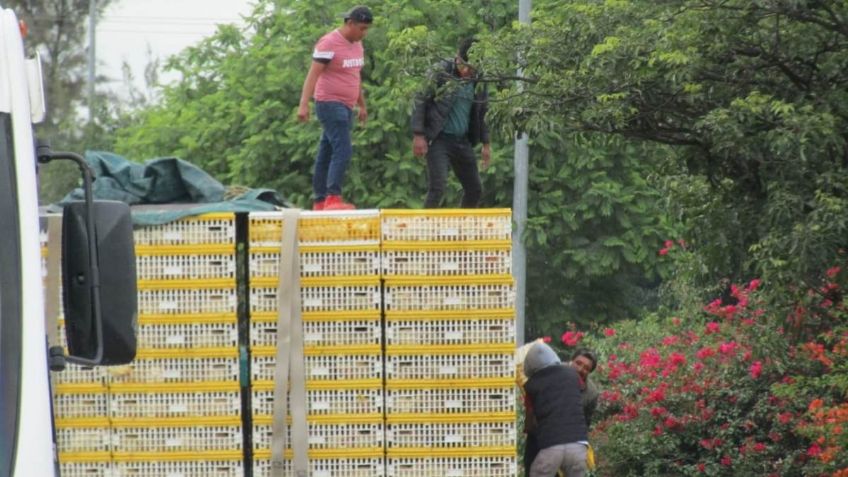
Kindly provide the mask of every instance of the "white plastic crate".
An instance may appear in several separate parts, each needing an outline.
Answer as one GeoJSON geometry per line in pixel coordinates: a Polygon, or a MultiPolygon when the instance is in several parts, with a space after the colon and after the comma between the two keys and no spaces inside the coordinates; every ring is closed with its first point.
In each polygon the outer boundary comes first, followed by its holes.
{"type": "Polygon", "coordinates": [[[399,345],[444,345],[514,343],[516,339],[515,332],[515,321],[499,319],[475,319],[473,320],[448,320],[444,321],[434,320],[406,320],[402,321],[388,320],[386,324],[386,346],[399,345]]]}
{"type": "Polygon", "coordinates": [[[59,419],[98,417],[104,417],[108,416],[109,402],[109,395],[105,394],[105,390],[100,393],[61,393],[55,394],[53,400],[54,418],[59,419]]]}
{"type": "MultiPolygon", "coordinates": [[[[378,274],[380,265],[378,250],[362,250],[340,251],[330,248],[324,251],[313,250],[300,252],[300,277],[343,276],[366,276],[378,274]]],[[[265,277],[279,275],[279,253],[250,253],[249,271],[251,275],[265,277]]]]}
{"type": "Polygon", "coordinates": [[[509,275],[511,271],[511,249],[477,250],[417,250],[413,251],[401,250],[382,250],[382,271],[385,276],[445,276],[468,275],[509,275]]]}
{"type": "Polygon", "coordinates": [[[55,384],[84,383],[105,383],[106,379],[106,368],[100,366],[92,367],[71,363],[66,363],[64,370],[57,372],[51,371],[50,374],[55,384]]]}
{"type": "Polygon", "coordinates": [[[236,289],[164,289],[160,290],[138,290],[138,310],[140,315],[157,314],[168,314],[172,315],[183,314],[218,313],[235,313],[237,305],[236,289]]]}
{"type": "Polygon", "coordinates": [[[502,209],[493,209],[489,210],[466,210],[446,211],[422,210],[411,213],[407,211],[399,213],[395,211],[386,210],[382,212],[381,228],[383,242],[398,241],[488,241],[494,240],[507,241],[511,240],[512,223],[509,211],[502,209]]]}
{"type": "Polygon", "coordinates": [[[235,278],[236,263],[234,254],[187,254],[185,255],[136,255],[136,271],[138,280],[200,279],[217,278],[235,278]]]}
{"type": "MultiPolygon", "coordinates": [[[[361,356],[340,355],[338,356],[308,356],[304,357],[306,379],[310,381],[340,381],[364,379],[383,379],[383,365],[381,356],[371,356],[367,355],[361,356]]],[[[251,376],[254,381],[274,381],[276,358],[272,356],[253,356],[251,364],[251,376]]]]}
{"type": "MultiPolygon", "coordinates": [[[[383,414],[383,391],[379,389],[363,389],[361,390],[306,390],[306,396],[307,414],[311,416],[322,415],[332,415],[383,414]]],[[[254,415],[273,415],[274,391],[254,391],[252,397],[252,411],[254,415]]]]}
{"type": "Polygon", "coordinates": [[[114,477],[116,476],[112,462],[60,462],[60,473],[61,477],[114,477]]]}
{"type": "Polygon", "coordinates": [[[386,379],[392,380],[405,379],[446,379],[455,378],[459,379],[478,378],[514,377],[514,359],[512,354],[483,354],[481,355],[432,355],[386,356],[386,379]]]}
{"type": "Polygon", "coordinates": [[[235,222],[233,213],[217,213],[188,218],[166,224],[148,226],[134,229],[134,241],[136,245],[175,245],[198,244],[227,244],[235,242],[235,222]]]}
{"type": "Polygon", "coordinates": [[[92,452],[106,452],[110,451],[111,433],[109,429],[96,427],[65,427],[56,429],[56,444],[58,452],[67,453],[92,452]]]}
{"type": "MultiPolygon", "coordinates": [[[[334,245],[338,244],[351,245],[378,244],[380,240],[380,223],[379,210],[353,210],[351,211],[301,212],[298,225],[298,240],[300,245],[334,245]]],[[[249,225],[249,241],[251,246],[280,246],[282,230],[282,212],[255,212],[250,214],[249,225]]]]}
{"type": "Polygon", "coordinates": [[[112,430],[114,448],[122,452],[176,452],[241,449],[243,442],[241,426],[202,426],[168,427],[148,426],[150,427],[134,427],[130,428],[116,427],[112,430]]]}
{"type": "Polygon", "coordinates": [[[239,382],[239,361],[238,356],[233,357],[203,358],[192,358],[135,359],[131,364],[125,366],[118,372],[112,373],[110,377],[112,383],[169,383],[182,382],[186,383],[216,381],[228,381],[239,382]]]}
{"type": "Polygon", "coordinates": [[[187,323],[161,324],[143,323],[138,326],[138,347],[162,349],[168,348],[177,349],[223,347],[238,347],[238,332],[236,322],[230,323],[187,323]]]}
{"type": "Polygon", "coordinates": [[[484,413],[499,413],[515,411],[516,403],[515,391],[511,388],[493,389],[474,389],[454,388],[450,389],[388,390],[386,398],[386,412],[389,416],[400,413],[443,414],[484,413]]]}
{"type": "Polygon", "coordinates": [[[196,461],[162,461],[118,462],[114,463],[115,472],[114,477],[238,477],[244,477],[244,469],[242,461],[212,461],[198,460],[196,461]]]}
{"type": "MultiPolygon", "coordinates": [[[[303,311],[347,311],[380,310],[380,287],[376,285],[362,285],[360,286],[341,286],[301,287],[301,307],[303,311]]],[[[252,288],[250,292],[250,305],[251,311],[277,311],[277,288],[252,288]]]]}
{"type": "MultiPolygon", "coordinates": [[[[335,449],[382,448],[384,444],[384,424],[366,424],[328,425],[309,423],[307,426],[308,444],[309,449],[335,449]]],[[[253,432],[253,444],[254,450],[266,450],[270,448],[272,437],[272,425],[254,425],[253,432]]],[[[287,442],[290,443],[291,426],[286,426],[287,442]]]]}
{"type": "MultiPolygon", "coordinates": [[[[382,329],[379,321],[358,320],[354,321],[303,322],[304,344],[308,346],[353,345],[379,345],[381,341],[382,329]]],[[[250,339],[251,346],[276,346],[277,324],[270,322],[251,322],[250,339]]]]}
{"type": "Polygon", "coordinates": [[[392,477],[515,477],[517,473],[517,458],[501,457],[437,458],[429,458],[411,459],[387,458],[387,476],[392,477]]]}
{"type": "Polygon", "coordinates": [[[465,424],[391,424],[386,426],[386,442],[390,455],[392,448],[433,448],[433,455],[438,455],[438,448],[512,447],[516,446],[516,425],[512,423],[469,423],[465,424]]]}
{"type": "Polygon", "coordinates": [[[140,417],[152,418],[157,417],[240,416],[241,406],[239,391],[230,391],[207,392],[197,392],[149,393],[112,393],[109,402],[109,410],[112,418],[140,417]]]}
{"type": "Polygon", "coordinates": [[[387,283],[385,290],[384,304],[386,311],[425,311],[458,310],[470,311],[492,309],[504,309],[513,308],[515,304],[515,290],[513,286],[505,284],[479,285],[450,285],[442,286],[431,284],[394,286],[387,283]]]}
{"type": "MultiPolygon", "coordinates": [[[[383,459],[355,459],[342,458],[330,460],[320,460],[310,459],[309,464],[310,477],[384,477],[385,475],[383,459]]],[[[271,460],[257,459],[253,461],[253,477],[271,477],[271,460]]],[[[284,475],[288,475],[292,472],[291,461],[286,460],[283,467],[284,475]]]]}

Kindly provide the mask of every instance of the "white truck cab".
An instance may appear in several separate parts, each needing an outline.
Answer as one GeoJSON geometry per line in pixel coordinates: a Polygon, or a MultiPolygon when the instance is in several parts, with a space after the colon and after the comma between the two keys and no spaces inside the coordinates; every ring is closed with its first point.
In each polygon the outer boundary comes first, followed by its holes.
{"type": "MultiPolygon", "coordinates": [[[[0,7],[0,236],[2,240],[0,247],[0,477],[42,477],[59,475],[53,438],[48,361],[40,248],[36,149],[32,126],[45,116],[39,60],[25,60],[21,27],[13,11],[0,7]]],[[[136,308],[135,270],[129,209],[125,204],[93,201],[91,197],[91,178],[81,157],[68,153],[52,153],[45,147],[38,147],[38,161],[45,163],[55,159],[72,159],[79,163],[86,176],[86,201],[66,207],[63,216],[63,276],[65,320],[69,356],[60,349],[60,358],[89,365],[120,364],[131,361],[135,354],[136,308]],[[101,273],[100,261],[111,264],[101,273]],[[102,251],[100,245],[108,241],[111,246],[102,251]],[[116,255],[111,245],[119,245],[116,255]]]]}

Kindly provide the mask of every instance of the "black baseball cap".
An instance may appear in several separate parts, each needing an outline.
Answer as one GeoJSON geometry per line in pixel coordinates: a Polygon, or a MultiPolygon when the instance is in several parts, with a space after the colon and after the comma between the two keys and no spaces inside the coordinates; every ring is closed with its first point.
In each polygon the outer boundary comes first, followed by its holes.
{"type": "Polygon", "coordinates": [[[347,12],[343,16],[344,21],[351,20],[358,23],[365,23],[369,24],[373,22],[373,16],[371,11],[368,7],[360,5],[352,8],[347,12]]]}

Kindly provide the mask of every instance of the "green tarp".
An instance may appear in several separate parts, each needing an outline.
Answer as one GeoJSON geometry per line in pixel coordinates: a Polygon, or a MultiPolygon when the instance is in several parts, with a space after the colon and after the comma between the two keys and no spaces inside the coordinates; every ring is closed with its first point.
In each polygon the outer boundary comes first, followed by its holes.
{"type": "MultiPolygon", "coordinates": [[[[93,199],[122,201],[132,206],[133,223],[138,226],[163,224],[189,216],[213,212],[235,212],[270,211],[289,206],[279,193],[270,189],[253,189],[231,199],[225,199],[226,188],[203,170],[186,161],[176,158],[163,158],[153,159],[141,164],[131,162],[121,156],[107,152],[89,151],[85,153],[85,161],[92,167],[94,174],[93,199]]],[[[79,187],[66,196],[58,205],[84,199],[83,189],[79,187]]]]}

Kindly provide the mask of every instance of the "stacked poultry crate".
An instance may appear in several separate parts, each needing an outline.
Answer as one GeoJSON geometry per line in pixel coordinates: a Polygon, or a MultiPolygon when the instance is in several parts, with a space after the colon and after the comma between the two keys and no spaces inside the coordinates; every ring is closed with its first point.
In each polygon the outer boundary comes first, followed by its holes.
{"type": "Polygon", "coordinates": [[[386,383],[386,421],[387,475],[393,477],[461,475],[465,477],[489,477],[514,476],[516,472],[516,438],[513,351],[515,347],[514,288],[511,273],[511,216],[509,210],[490,209],[486,210],[383,210],[381,224],[384,289],[386,383]]]}
{"type": "Polygon", "coordinates": [[[108,476],[243,476],[243,438],[239,381],[235,240],[235,222],[233,214],[208,214],[163,225],[140,228],[135,231],[138,296],[138,350],[136,358],[131,365],[89,369],[70,365],[66,371],[55,374],[54,406],[59,454],[63,475],[108,476]]]}
{"type": "MultiPolygon", "coordinates": [[[[380,279],[379,272],[379,212],[366,211],[301,213],[298,232],[305,373],[308,452],[311,476],[356,477],[380,477],[384,472],[383,380],[380,279]]],[[[250,335],[253,441],[253,475],[258,477],[271,475],[270,447],[272,436],[278,317],[278,293],[283,222],[281,213],[250,213],[249,224],[249,271],[250,335]]],[[[287,439],[286,468],[291,471],[291,439],[287,439]]]]}

